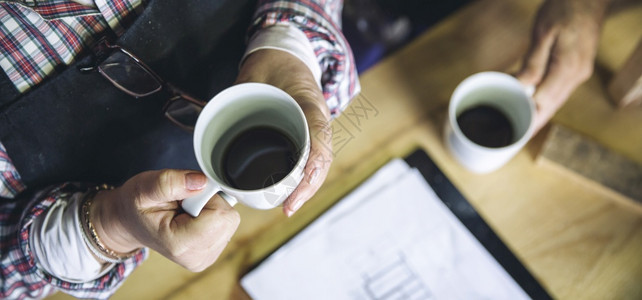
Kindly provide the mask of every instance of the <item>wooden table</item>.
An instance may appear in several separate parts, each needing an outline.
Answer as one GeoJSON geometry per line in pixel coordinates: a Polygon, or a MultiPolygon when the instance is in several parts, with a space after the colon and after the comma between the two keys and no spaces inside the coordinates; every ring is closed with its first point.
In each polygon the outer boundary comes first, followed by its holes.
{"type": "MultiPolygon", "coordinates": [[[[570,299],[642,299],[642,216],[616,204],[607,196],[589,189],[565,175],[537,165],[534,159],[545,135],[539,134],[505,167],[488,175],[475,175],[460,167],[444,148],[441,135],[444,117],[450,95],[457,84],[468,75],[485,70],[514,71],[528,44],[531,23],[538,1],[503,1],[483,0],[470,4],[435,26],[412,43],[361,75],[362,94],[334,124],[336,157],[327,181],[317,195],[289,220],[279,210],[259,211],[237,206],[243,220],[234,238],[216,263],[201,274],[190,273],[155,253],[124,284],[112,299],[235,299],[247,297],[237,282],[242,274],[280,245],[392,158],[405,156],[418,147],[424,149],[516,255],[555,298],[570,299]]],[[[578,89],[553,120],[589,136],[636,161],[642,162],[642,107],[617,111],[606,97],[605,84],[613,71],[620,67],[642,34],[642,4],[635,8],[621,12],[608,19],[599,48],[597,71],[589,81],[578,89]]],[[[58,294],[51,299],[63,299],[69,296],[58,294]]]]}

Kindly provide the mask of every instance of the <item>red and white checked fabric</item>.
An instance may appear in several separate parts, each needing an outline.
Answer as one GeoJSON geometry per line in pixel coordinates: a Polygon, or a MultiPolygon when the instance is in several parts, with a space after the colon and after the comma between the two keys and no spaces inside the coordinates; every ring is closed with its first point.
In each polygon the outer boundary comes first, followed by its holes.
{"type": "Polygon", "coordinates": [[[20,92],[25,92],[39,83],[47,77],[55,75],[57,69],[73,63],[75,57],[92,43],[97,34],[111,28],[116,34],[120,34],[130,21],[134,19],[143,8],[142,0],[96,0],[96,8],[84,6],[68,0],[46,0],[31,4],[27,1],[0,1],[0,49],[0,66],[20,92]]]}

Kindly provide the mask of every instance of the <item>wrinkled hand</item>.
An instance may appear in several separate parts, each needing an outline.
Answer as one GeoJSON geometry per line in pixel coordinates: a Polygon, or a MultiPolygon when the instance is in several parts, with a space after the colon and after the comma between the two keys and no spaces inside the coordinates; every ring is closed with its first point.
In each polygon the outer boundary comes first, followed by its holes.
{"type": "Polygon", "coordinates": [[[295,99],[302,109],[307,120],[310,133],[310,155],[304,170],[304,178],[294,191],[285,201],[283,205],[283,210],[286,215],[290,216],[315,194],[326,178],[332,161],[330,115],[325,99],[310,70],[304,63],[294,56],[284,51],[267,49],[256,51],[248,56],[241,67],[237,83],[252,82],[266,83],[277,87],[285,91],[295,99]]]}
{"type": "Polygon", "coordinates": [[[522,69],[516,76],[525,84],[536,86],[534,97],[538,110],[535,120],[536,130],[541,129],[564,103],[574,90],[591,76],[595,59],[601,26],[606,10],[610,0],[546,0],[540,8],[536,18],[530,48],[525,57],[522,69]]]}
{"type": "Polygon", "coordinates": [[[194,195],[200,192],[207,182],[205,175],[196,171],[165,170],[144,172],[133,177],[122,186],[114,190],[100,192],[95,197],[90,214],[98,235],[106,246],[112,250],[121,253],[127,253],[141,247],[148,247],[191,271],[198,272],[213,264],[223,250],[238,227],[240,220],[239,214],[224,200],[218,195],[214,196],[205,206],[198,218],[194,218],[181,210],[180,200],[194,195]]]}

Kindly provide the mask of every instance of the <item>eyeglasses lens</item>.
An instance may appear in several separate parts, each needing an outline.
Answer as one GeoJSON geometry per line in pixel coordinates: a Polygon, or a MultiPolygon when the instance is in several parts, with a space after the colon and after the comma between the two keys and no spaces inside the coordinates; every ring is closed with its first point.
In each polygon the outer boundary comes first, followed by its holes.
{"type": "Polygon", "coordinates": [[[125,54],[120,51],[116,51],[111,55],[99,66],[99,70],[115,84],[121,89],[135,96],[140,97],[146,96],[160,90],[162,86],[160,82],[144,68],[137,63],[134,59],[125,54]]]}
{"type": "Polygon", "coordinates": [[[176,123],[185,127],[189,128],[193,128],[200,113],[202,109],[202,107],[182,98],[179,98],[170,102],[166,110],[166,116],[176,123]]]}

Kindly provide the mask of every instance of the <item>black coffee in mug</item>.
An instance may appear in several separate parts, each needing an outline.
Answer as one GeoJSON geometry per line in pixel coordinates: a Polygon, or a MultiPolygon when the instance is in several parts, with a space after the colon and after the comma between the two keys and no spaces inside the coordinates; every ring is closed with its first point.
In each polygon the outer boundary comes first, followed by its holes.
{"type": "Polygon", "coordinates": [[[489,105],[483,105],[474,106],[463,111],[457,118],[457,122],[462,132],[468,139],[481,146],[492,148],[498,148],[508,146],[514,141],[513,137],[514,133],[513,127],[509,119],[500,110],[489,105]]]}
{"type": "Polygon", "coordinates": [[[223,153],[221,162],[223,179],[231,187],[243,190],[257,190],[275,184],[287,176],[293,169],[298,158],[298,152],[292,140],[285,134],[276,128],[264,126],[258,126],[244,130],[231,139],[223,153]]]}

